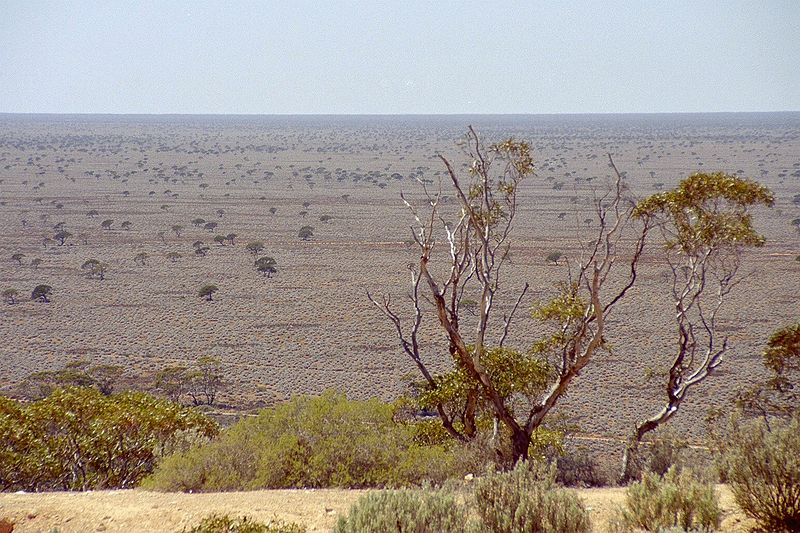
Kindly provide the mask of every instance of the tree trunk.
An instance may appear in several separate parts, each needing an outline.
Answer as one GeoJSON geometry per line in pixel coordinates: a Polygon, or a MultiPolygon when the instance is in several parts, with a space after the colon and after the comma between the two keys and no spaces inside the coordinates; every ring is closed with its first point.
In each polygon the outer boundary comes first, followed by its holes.
{"type": "Polygon", "coordinates": [[[512,434],[512,455],[513,465],[516,465],[518,462],[527,460],[530,443],[530,436],[525,431],[520,429],[521,430],[514,430],[512,434]]]}

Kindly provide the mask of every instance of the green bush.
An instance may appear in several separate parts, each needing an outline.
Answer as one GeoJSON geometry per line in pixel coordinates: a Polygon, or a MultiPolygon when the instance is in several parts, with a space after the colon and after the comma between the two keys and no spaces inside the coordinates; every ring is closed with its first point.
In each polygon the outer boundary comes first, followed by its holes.
{"type": "Polygon", "coordinates": [[[346,517],[340,517],[333,533],[365,533],[395,531],[423,533],[432,532],[451,533],[468,531],[467,510],[458,503],[453,495],[438,491],[404,491],[389,491],[371,492],[361,497],[353,506],[346,517]]]}
{"type": "Polygon", "coordinates": [[[800,531],[800,416],[795,415],[789,420],[770,420],[769,425],[761,418],[742,424],[735,423],[724,443],[721,465],[722,474],[726,477],[739,507],[749,516],[755,519],[765,531],[800,531]]]}
{"type": "Polygon", "coordinates": [[[415,443],[413,426],[396,423],[393,419],[393,406],[377,400],[350,401],[342,394],[331,391],[317,397],[299,397],[273,408],[262,410],[257,417],[244,419],[227,430],[216,440],[176,454],[162,462],[154,474],[143,485],[154,490],[185,491],[251,490],[260,488],[337,487],[357,488],[416,485],[427,479],[439,483],[452,475],[455,464],[452,453],[442,446],[422,446],[415,443]]]}
{"type": "Polygon", "coordinates": [[[479,479],[476,483],[474,493],[474,502],[481,521],[482,530],[497,533],[521,533],[532,532],[555,533],[577,533],[591,531],[591,525],[589,515],[583,503],[575,492],[558,487],[555,482],[556,470],[554,464],[548,467],[541,464],[528,462],[519,464],[511,471],[504,473],[492,473],[479,479]]]}
{"type": "Polygon", "coordinates": [[[293,523],[287,523],[280,520],[273,520],[266,524],[257,522],[246,516],[243,517],[233,518],[227,515],[218,515],[214,514],[205,518],[196,526],[189,530],[184,529],[182,533],[305,533],[306,527],[293,523]]]}
{"type": "Polygon", "coordinates": [[[663,477],[653,473],[645,473],[641,481],[630,485],[626,492],[626,507],[620,510],[612,526],[615,531],[624,532],[640,530],[660,532],[672,528],[681,528],[685,530],[716,530],[720,525],[721,513],[717,496],[711,483],[705,483],[697,479],[689,469],[680,470],[672,466],[663,477]]]}
{"type": "Polygon", "coordinates": [[[214,421],[188,408],[139,392],[130,391],[108,396],[93,388],[68,387],[56,390],[44,399],[26,405],[0,396],[0,489],[36,491],[49,490],[79,490],[109,488],[131,488],[151,472],[159,458],[189,444],[190,440],[199,436],[207,437],[216,434],[218,427],[214,421]]]}

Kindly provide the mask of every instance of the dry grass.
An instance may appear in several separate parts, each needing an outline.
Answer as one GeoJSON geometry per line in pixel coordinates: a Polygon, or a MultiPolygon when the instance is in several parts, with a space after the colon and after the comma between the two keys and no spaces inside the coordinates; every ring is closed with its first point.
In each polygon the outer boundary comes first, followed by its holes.
{"type": "MultiPolygon", "coordinates": [[[[276,517],[306,525],[309,531],[330,531],[340,514],[345,513],[363,491],[333,490],[284,490],[197,494],[166,494],[134,490],[76,493],[0,494],[0,518],[7,517],[16,522],[15,533],[48,531],[56,526],[62,533],[101,531],[125,533],[139,531],[173,533],[194,525],[209,513],[221,513],[233,516],[248,515],[258,520],[266,520],[276,517]]],[[[602,533],[607,531],[608,523],[618,506],[624,504],[624,489],[618,488],[578,489],[590,512],[595,532],[602,533]]],[[[728,487],[718,486],[724,518],[720,531],[735,533],[747,531],[754,523],[745,518],[735,505],[728,487]]]]}

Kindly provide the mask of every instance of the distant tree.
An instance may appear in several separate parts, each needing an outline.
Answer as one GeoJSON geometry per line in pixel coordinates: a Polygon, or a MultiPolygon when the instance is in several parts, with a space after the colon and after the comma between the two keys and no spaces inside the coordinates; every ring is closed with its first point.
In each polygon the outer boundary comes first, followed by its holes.
{"type": "Polygon", "coordinates": [[[140,252],[134,256],[134,261],[136,264],[140,264],[141,266],[145,266],[146,262],[149,257],[149,255],[145,252],[140,252]]]}
{"type": "Polygon", "coordinates": [[[264,243],[260,241],[254,241],[247,244],[245,248],[249,252],[253,255],[256,256],[264,250],[264,243]]]}
{"type": "Polygon", "coordinates": [[[306,241],[311,239],[314,235],[312,226],[304,226],[299,229],[298,235],[300,239],[306,241]]]}
{"type": "Polygon", "coordinates": [[[79,233],[77,237],[84,245],[88,245],[88,243],[89,235],[86,233],[79,233]]]}
{"type": "Polygon", "coordinates": [[[229,243],[230,245],[234,245],[234,242],[237,236],[237,234],[233,233],[229,233],[229,234],[225,236],[225,238],[229,243]]]}
{"type": "Polygon", "coordinates": [[[302,218],[305,218],[307,216],[308,212],[308,211],[303,210],[298,213],[302,218]]]}
{"type": "Polygon", "coordinates": [[[210,248],[206,246],[200,246],[195,249],[195,254],[200,257],[206,257],[209,252],[210,252],[210,248]]]}
{"type": "Polygon", "coordinates": [[[182,225],[177,225],[177,224],[171,226],[171,230],[176,234],[176,236],[180,237],[181,233],[182,232],[184,228],[182,225]]]}
{"type": "Polygon", "coordinates": [[[103,395],[108,396],[112,394],[118,383],[124,374],[124,367],[119,365],[107,364],[102,364],[89,367],[88,373],[92,378],[96,387],[103,395]]]}
{"type": "Polygon", "coordinates": [[[205,243],[201,240],[197,240],[193,242],[192,246],[196,249],[202,247],[204,244],[205,243]]]}
{"type": "Polygon", "coordinates": [[[121,223],[121,228],[124,230],[129,231],[132,226],[132,224],[131,222],[126,220],[121,223]]]}
{"type": "Polygon", "coordinates": [[[96,259],[88,259],[82,264],[81,269],[87,272],[87,277],[92,278],[97,278],[100,280],[104,280],[108,265],[96,259]]]}
{"type": "Polygon", "coordinates": [[[181,258],[181,254],[177,252],[173,251],[167,253],[166,256],[170,261],[174,263],[175,262],[181,258]]]}
{"type": "Polygon", "coordinates": [[[224,216],[225,211],[222,209],[218,209],[217,208],[216,213],[220,219],[221,218],[224,216]]]}
{"type": "Polygon", "coordinates": [[[187,376],[188,368],[182,365],[172,365],[164,368],[157,373],[155,377],[155,388],[167,397],[171,402],[179,403],[181,398],[186,392],[188,384],[188,380],[187,376]]]}
{"type": "Polygon", "coordinates": [[[218,226],[218,223],[214,222],[206,222],[203,227],[205,230],[212,231],[218,226]]]}
{"type": "Polygon", "coordinates": [[[256,270],[260,272],[265,276],[269,278],[275,273],[277,272],[277,266],[275,259],[271,257],[266,256],[260,258],[255,261],[256,270]]]}
{"type": "Polygon", "coordinates": [[[205,223],[206,222],[205,219],[199,217],[192,220],[192,224],[196,227],[198,227],[205,223]]]}
{"type": "Polygon", "coordinates": [[[214,242],[220,245],[223,245],[223,247],[226,240],[226,237],[222,235],[216,235],[213,239],[214,242]]]}
{"type": "Polygon", "coordinates": [[[41,284],[36,286],[33,290],[31,294],[31,300],[38,301],[45,303],[49,303],[49,296],[52,294],[53,290],[51,286],[45,284],[41,284]]]}
{"type": "Polygon", "coordinates": [[[161,231],[157,232],[157,236],[158,236],[162,243],[166,244],[165,232],[164,231],[161,231]]]}
{"type": "Polygon", "coordinates": [[[54,236],[54,240],[56,240],[59,242],[59,246],[63,246],[68,238],[72,236],[73,235],[69,232],[65,230],[59,230],[54,236]]]}
{"type": "Polygon", "coordinates": [[[101,222],[101,227],[105,230],[110,230],[112,225],[114,221],[113,219],[107,219],[101,222]]]}
{"type": "Polygon", "coordinates": [[[54,241],[51,239],[47,237],[45,237],[42,241],[43,247],[46,249],[48,245],[52,244],[54,241]]]}
{"type": "Polygon", "coordinates": [[[190,370],[186,373],[187,389],[187,393],[191,397],[193,405],[213,405],[217,395],[223,385],[222,372],[222,366],[218,358],[210,356],[203,356],[198,359],[195,368],[190,370]]]}
{"type": "Polygon", "coordinates": [[[93,209],[87,212],[87,217],[92,218],[94,218],[99,215],[99,213],[98,211],[93,209]]]}
{"type": "Polygon", "coordinates": [[[218,292],[218,287],[213,284],[208,284],[201,287],[198,292],[198,297],[204,297],[208,302],[212,301],[212,297],[214,293],[218,292]]]}
{"type": "Polygon", "coordinates": [[[17,303],[18,291],[12,288],[8,288],[3,291],[2,294],[3,297],[8,304],[12,305],[17,303]]]}
{"type": "Polygon", "coordinates": [[[35,258],[31,260],[31,266],[36,270],[43,261],[43,260],[39,258],[35,258]]]}
{"type": "Polygon", "coordinates": [[[559,264],[558,263],[562,256],[562,253],[559,251],[553,251],[546,256],[546,260],[551,263],[555,264],[559,264]]]}
{"type": "Polygon", "coordinates": [[[333,219],[334,218],[330,215],[325,214],[320,216],[319,219],[321,222],[326,223],[333,219]]]}
{"type": "Polygon", "coordinates": [[[22,260],[26,257],[25,254],[21,253],[16,253],[11,256],[11,260],[16,262],[20,265],[22,265],[22,260]]]}
{"type": "Polygon", "coordinates": [[[303,207],[307,209],[311,204],[309,201],[304,201],[302,204],[303,207]]]}
{"type": "Polygon", "coordinates": [[[277,210],[278,209],[274,207],[270,207],[272,208],[269,208],[269,212],[273,215],[276,214],[277,210]]]}

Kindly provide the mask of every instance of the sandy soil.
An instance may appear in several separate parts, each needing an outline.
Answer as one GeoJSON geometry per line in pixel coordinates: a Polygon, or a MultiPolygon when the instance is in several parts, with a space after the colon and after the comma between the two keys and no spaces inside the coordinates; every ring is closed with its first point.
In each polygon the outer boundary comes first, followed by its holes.
{"type": "MultiPolygon", "coordinates": [[[[175,533],[192,526],[205,516],[214,512],[238,516],[245,515],[264,521],[277,517],[306,525],[309,531],[328,531],[333,527],[339,515],[346,513],[350,505],[358,499],[362,491],[334,490],[287,490],[194,494],[166,494],[135,490],[74,493],[0,494],[0,517],[9,517],[16,523],[15,532],[48,532],[55,527],[62,533],[75,533],[101,531],[112,532],[154,532],[175,533]]],[[[624,501],[624,489],[616,488],[578,489],[591,513],[595,532],[604,532],[613,513],[624,501]]],[[[738,510],[727,487],[718,486],[724,517],[721,532],[745,532],[751,524],[738,510]]]]}

